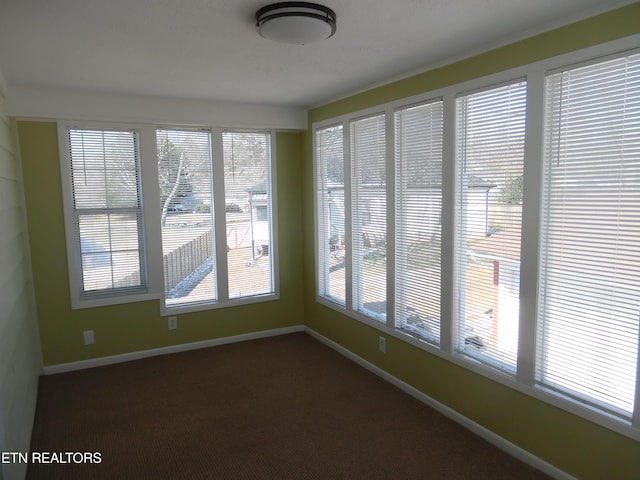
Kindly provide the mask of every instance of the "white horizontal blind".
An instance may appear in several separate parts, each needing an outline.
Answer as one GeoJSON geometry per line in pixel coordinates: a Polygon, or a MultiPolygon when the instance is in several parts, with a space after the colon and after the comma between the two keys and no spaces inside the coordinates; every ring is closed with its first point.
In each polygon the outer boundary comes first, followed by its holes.
{"type": "Polygon", "coordinates": [[[346,301],[345,250],[345,195],[344,172],[343,129],[342,124],[321,129],[316,131],[316,139],[317,217],[318,230],[319,278],[318,286],[320,295],[344,305],[346,301]]]}
{"type": "Polygon", "coordinates": [[[143,263],[142,222],[138,134],[131,131],[114,131],[71,128],[67,130],[68,138],[73,201],[73,215],[81,261],[82,279],[81,297],[87,298],[97,295],[138,293],[146,288],[146,277],[143,263]]]}
{"type": "Polygon", "coordinates": [[[397,328],[409,334],[438,343],[440,336],[441,252],[442,169],[443,133],[443,105],[441,100],[423,105],[406,108],[395,112],[396,198],[396,289],[395,319],[397,328]]]}
{"type": "Polygon", "coordinates": [[[513,372],[516,368],[519,324],[519,298],[520,252],[526,104],[526,82],[518,82],[457,98],[457,150],[459,222],[456,254],[459,322],[457,344],[458,349],[481,360],[513,372]]]}
{"type": "Polygon", "coordinates": [[[157,129],[158,177],[160,190],[161,222],[165,293],[165,306],[171,307],[215,301],[217,297],[215,258],[213,234],[213,213],[211,155],[211,136],[209,131],[157,129]]]}
{"type": "Polygon", "coordinates": [[[385,321],[386,315],[386,177],[385,115],[382,114],[350,122],[350,134],[352,176],[353,284],[353,309],[381,321],[385,321]]]}
{"type": "Polygon", "coordinates": [[[537,381],[544,385],[628,418],[633,411],[638,353],[638,326],[640,318],[640,54],[549,75],[547,79],[546,144],[544,181],[537,373],[537,381]]]}
{"type": "Polygon", "coordinates": [[[271,136],[267,133],[237,132],[223,132],[225,202],[228,260],[228,281],[230,298],[250,297],[274,292],[273,266],[271,156],[271,136]]]}

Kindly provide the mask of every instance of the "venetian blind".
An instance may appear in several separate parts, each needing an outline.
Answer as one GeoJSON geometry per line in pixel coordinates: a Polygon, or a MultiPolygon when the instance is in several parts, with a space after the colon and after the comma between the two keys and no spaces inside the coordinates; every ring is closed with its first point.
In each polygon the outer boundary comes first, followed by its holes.
{"type": "Polygon", "coordinates": [[[73,213],[81,261],[82,281],[82,297],[111,294],[138,293],[146,288],[146,277],[143,261],[142,222],[138,134],[136,132],[81,129],[68,129],[69,152],[73,201],[73,213]]]}
{"type": "Polygon", "coordinates": [[[423,105],[413,106],[395,112],[396,190],[396,328],[408,333],[437,343],[440,337],[441,251],[442,169],[443,131],[443,105],[441,100],[423,105]]]}
{"type": "Polygon", "coordinates": [[[522,200],[527,83],[518,82],[463,96],[457,99],[457,136],[458,202],[460,212],[458,220],[458,244],[456,252],[459,324],[457,344],[460,351],[511,371],[516,370],[519,322],[519,291],[522,200]]]}
{"type": "Polygon", "coordinates": [[[345,196],[344,173],[343,125],[338,125],[316,130],[317,201],[318,209],[318,244],[319,266],[319,294],[342,304],[346,302],[345,253],[345,196]]]}
{"type": "Polygon", "coordinates": [[[164,273],[165,303],[168,307],[215,301],[218,297],[215,274],[215,256],[213,236],[213,217],[211,151],[211,132],[198,130],[157,129],[157,140],[158,176],[160,190],[161,222],[164,273]]]}
{"type": "Polygon", "coordinates": [[[627,418],[632,414],[636,388],[640,307],[640,54],[630,56],[548,75],[546,86],[547,106],[545,122],[546,145],[542,218],[542,234],[537,379],[539,383],[583,401],[595,404],[627,418]]]}
{"type": "Polygon", "coordinates": [[[223,132],[225,202],[227,243],[229,298],[236,298],[274,293],[272,225],[271,145],[271,137],[269,133],[251,132],[223,132]]]}
{"type": "Polygon", "coordinates": [[[382,114],[350,122],[350,133],[352,176],[353,282],[353,309],[384,322],[386,315],[386,174],[385,115],[382,114]]]}

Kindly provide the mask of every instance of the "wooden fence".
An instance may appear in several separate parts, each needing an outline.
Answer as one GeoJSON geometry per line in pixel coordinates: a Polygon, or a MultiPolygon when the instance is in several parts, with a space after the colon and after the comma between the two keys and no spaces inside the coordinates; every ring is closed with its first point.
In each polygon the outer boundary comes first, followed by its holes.
{"type": "Polygon", "coordinates": [[[165,273],[165,287],[168,291],[173,288],[195,270],[207,261],[213,255],[212,246],[212,234],[210,230],[178,247],[169,253],[164,255],[165,273]]]}

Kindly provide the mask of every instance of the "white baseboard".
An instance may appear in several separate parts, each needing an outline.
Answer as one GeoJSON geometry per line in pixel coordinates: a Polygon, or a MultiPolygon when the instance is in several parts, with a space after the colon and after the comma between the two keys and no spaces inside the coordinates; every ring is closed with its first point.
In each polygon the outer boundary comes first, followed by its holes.
{"type": "Polygon", "coordinates": [[[44,367],[44,374],[47,375],[67,372],[125,362],[160,355],[169,354],[221,345],[275,336],[304,331],[304,326],[298,326],[267,330],[238,335],[195,342],[175,345],[140,351],[67,363],[53,365],[44,367]]]}
{"type": "Polygon", "coordinates": [[[319,341],[340,353],[361,366],[394,385],[413,397],[451,419],[510,455],[558,480],[576,480],[574,477],[507,440],[479,424],[425,394],[417,389],[385,371],[333,341],[325,337],[314,330],[305,326],[304,331],[319,341]]]}

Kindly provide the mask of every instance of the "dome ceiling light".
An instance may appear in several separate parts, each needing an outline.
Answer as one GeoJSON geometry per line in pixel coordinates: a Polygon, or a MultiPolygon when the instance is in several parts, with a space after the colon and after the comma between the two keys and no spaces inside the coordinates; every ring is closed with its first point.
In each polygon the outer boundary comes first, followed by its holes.
{"type": "Polygon", "coordinates": [[[256,12],[256,28],[262,37],[276,41],[292,44],[308,44],[329,38],[336,33],[336,15],[334,11],[327,7],[318,4],[306,2],[280,2],[263,7],[256,12]]]}

